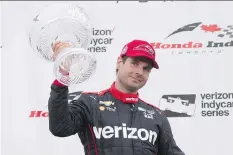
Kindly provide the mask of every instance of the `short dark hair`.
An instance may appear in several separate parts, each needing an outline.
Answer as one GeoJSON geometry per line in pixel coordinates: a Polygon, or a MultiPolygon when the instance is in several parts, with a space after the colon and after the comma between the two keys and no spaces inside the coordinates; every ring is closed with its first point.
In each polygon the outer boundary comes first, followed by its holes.
{"type": "MultiPolygon", "coordinates": [[[[122,57],[123,61],[122,59],[124,65],[124,63],[125,63],[128,57],[129,56],[124,56],[122,57]]],[[[116,74],[118,71],[118,69],[116,69],[116,74]]]]}

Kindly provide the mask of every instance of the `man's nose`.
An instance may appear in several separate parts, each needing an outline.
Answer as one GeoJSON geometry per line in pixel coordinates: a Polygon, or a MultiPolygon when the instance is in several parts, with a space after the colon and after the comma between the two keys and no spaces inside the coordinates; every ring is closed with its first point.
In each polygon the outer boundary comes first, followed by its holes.
{"type": "Polygon", "coordinates": [[[138,68],[137,66],[136,72],[138,75],[142,75],[143,73],[143,68],[139,66],[138,68]]]}

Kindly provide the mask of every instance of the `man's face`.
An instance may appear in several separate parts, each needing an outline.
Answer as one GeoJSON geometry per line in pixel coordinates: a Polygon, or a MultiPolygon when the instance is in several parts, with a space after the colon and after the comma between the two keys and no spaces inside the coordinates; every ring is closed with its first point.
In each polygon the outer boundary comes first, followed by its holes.
{"type": "Polygon", "coordinates": [[[119,80],[123,83],[126,88],[127,89],[133,92],[137,91],[145,85],[147,81],[152,68],[153,68],[152,65],[148,59],[144,57],[128,57],[125,62],[124,64],[123,59],[124,58],[119,57],[117,63],[117,67],[118,71],[117,76],[119,80]]]}

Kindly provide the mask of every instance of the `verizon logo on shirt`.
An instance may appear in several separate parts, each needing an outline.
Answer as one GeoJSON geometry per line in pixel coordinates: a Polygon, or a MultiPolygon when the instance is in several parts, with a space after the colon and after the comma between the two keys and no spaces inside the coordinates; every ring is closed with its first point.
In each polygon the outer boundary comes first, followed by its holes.
{"type": "Polygon", "coordinates": [[[126,139],[139,139],[143,141],[148,141],[154,145],[155,142],[157,138],[157,134],[155,131],[149,130],[149,131],[143,128],[138,129],[136,128],[131,127],[127,127],[125,123],[122,123],[122,126],[113,126],[115,127],[108,126],[102,127],[96,128],[98,127],[93,127],[93,130],[96,137],[98,139],[105,138],[103,139],[117,138],[122,137],[126,139]]]}

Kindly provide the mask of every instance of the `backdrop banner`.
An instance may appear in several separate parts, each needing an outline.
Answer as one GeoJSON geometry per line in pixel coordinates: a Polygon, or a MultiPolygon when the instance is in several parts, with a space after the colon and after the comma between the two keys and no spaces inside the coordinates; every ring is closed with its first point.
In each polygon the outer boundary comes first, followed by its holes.
{"type": "MultiPolygon", "coordinates": [[[[88,91],[98,91],[108,88],[115,79],[116,60],[125,44],[130,41],[136,39],[148,40],[155,49],[157,54],[157,60],[160,66],[160,70],[153,70],[145,87],[140,90],[140,95],[143,100],[156,106],[165,112],[170,122],[175,139],[179,147],[188,155],[233,155],[232,141],[233,137],[233,22],[230,18],[233,13],[233,2],[211,1],[207,2],[157,1],[141,2],[137,1],[127,2],[120,1],[92,2],[77,1],[69,3],[79,4],[87,11],[93,25],[93,38],[89,50],[97,57],[97,69],[95,74],[87,81],[78,85],[70,86],[70,97],[73,92],[88,91]]],[[[2,127],[1,144],[3,155],[84,155],[83,147],[77,134],[66,138],[55,137],[49,132],[48,115],[48,100],[50,93],[50,86],[54,79],[53,68],[53,62],[46,61],[39,53],[33,51],[29,43],[29,32],[31,24],[37,15],[40,21],[38,12],[46,6],[61,2],[46,1],[30,2],[3,1],[1,7],[2,77],[2,102],[1,107],[2,127]]]]}

